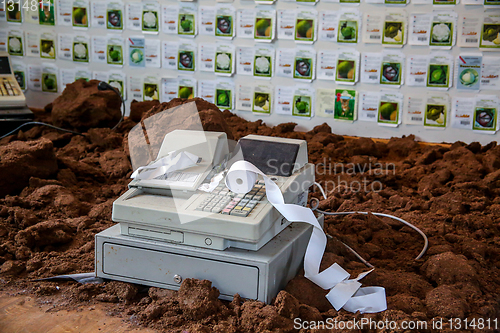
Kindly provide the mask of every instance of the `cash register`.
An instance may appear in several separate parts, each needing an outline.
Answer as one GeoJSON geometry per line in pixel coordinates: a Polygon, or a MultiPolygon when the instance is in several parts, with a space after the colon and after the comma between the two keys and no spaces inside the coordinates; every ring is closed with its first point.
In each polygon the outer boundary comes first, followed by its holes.
{"type": "MultiPolygon", "coordinates": [[[[118,224],[96,235],[95,250],[95,264],[97,277],[177,290],[184,278],[208,279],[220,290],[222,299],[231,299],[238,292],[242,297],[269,302],[300,269],[312,229],[308,224],[288,222],[267,200],[264,180],[256,178],[248,193],[234,193],[225,184],[224,177],[231,164],[242,159],[255,165],[279,186],[286,203],[305,205],[308,197],[308,188],[314,184],[314,166],[308,162],[307,141],[291,139],[250,135],[241,138],[236,145],[227,139],[226,133],[202,131],[201,126],[197,129],[176,129],[164,134],[156,157],[141,168],[134,166],[136,177],[130,182],[128,190],[113,203],[112,219],[118,224]],[[182,164],[182,157],[192,159],[181,168],[171,168],[176,164],[182,164]]],[[[148,145],[156,140],[144,128],[144,124],[138,124],[139,132],[145,131],[141,152],[154,150],[148,145]]],[[[138,150],[131,147],[131,153],[138,150]]],[[[129,142],[138,142],[129,138],[129,142]]]]}
{"type": "Polygon", "coordinates": [[[34,117],[32,112],[26,107],[26,100],[21,88],[17,81],[11,66],[9,53],[0,51],[0,135],[5,134],[26,122],[32,121],[34,117]]]}

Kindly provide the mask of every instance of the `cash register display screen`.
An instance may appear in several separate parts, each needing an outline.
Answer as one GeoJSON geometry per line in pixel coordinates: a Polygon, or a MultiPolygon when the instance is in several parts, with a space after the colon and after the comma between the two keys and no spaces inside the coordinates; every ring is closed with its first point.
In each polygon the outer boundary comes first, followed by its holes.
{"type": "Polygon", "coordinates": [[[262,171],[265,175],[271,175],[288,177],[292,175],[294,164],[296,160],[299,148],[299,145],[287,143],[240,139],[239,143],[245,160],[253,164],[262,171]]]}
{"type": "Polygon", "coordinates": [[[8,57],[0,57],[0,75],[6,75],[11,74],[10,66],[8,57]]]}

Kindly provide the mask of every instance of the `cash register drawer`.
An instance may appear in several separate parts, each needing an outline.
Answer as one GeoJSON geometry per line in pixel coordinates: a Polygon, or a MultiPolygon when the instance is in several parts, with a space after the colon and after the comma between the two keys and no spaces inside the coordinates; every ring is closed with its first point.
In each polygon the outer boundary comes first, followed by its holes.
{"type": "Polygon", "coordinates": [[[131,278],[131,272],[135,273],[132,279],[135,283],[148,285],[152,284],[170,289],[178,289],[180,285],[180,279],[191,278],[210,280],[214,287],[218,288],[222,296],[231,297],[238,292],[243,298],[258,299],[258,292],[259,270],[256,266],[250,266],[186,255],[181,255],[174,253],[147,249],[106,242],[103,245],[103,273],[113,276],[131,278]],[[243,295],[242,286],[246,287],[243,295]]]}

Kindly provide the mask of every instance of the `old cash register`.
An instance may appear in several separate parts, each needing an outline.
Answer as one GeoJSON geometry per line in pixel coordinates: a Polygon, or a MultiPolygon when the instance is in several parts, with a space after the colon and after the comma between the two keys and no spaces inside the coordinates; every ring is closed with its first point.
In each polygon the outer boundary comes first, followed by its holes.
{"type": "Polygon", "coordinates": [[[314,182],[314,167],[308,161],[306,141],[300,140],[249,135],[240,139],[236,145],[227,138],[226,133],[203,131],[195,104],[188,102],[174,111],[168,110],[147,119],[130,132],[129,141],[134,174],[128,190],[114,202],[112,217],[118,224],[96,235],[95,250],[95,264],[97,277],[177,290],[184,278],[208,279],[220,290],[221,298],[230,300],[237,292],[241,297],[269,302],[300,269],[311,232],[312,227],[302,223],[290,223],[267,201],[265,185],[262,179],[256,179],[247,194],[237,194],[227,188],[224,181],[225,172],[235,161],[243,159],[253,164],[278,184],[286,203],[306,205],[308,189],[314,182]],[[184,121],[178,119],[181,114],[184,121]]]}

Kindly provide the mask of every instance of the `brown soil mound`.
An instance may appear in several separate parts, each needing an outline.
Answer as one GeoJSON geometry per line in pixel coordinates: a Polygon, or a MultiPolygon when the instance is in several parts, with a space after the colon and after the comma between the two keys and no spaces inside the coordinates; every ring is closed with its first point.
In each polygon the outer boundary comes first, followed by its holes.
{"type": "MultiPolygon", "coordinates": [[[[500,318],[500,232],[498,222],[500,215],[500,148],[493,143],[487,145],[455,143],[450,146],[420,145],[413,136],[392,139],[386,143],[367,139],[347,139],[331,133],[330,127],[324,124],[309,132],[294,132],[295,123],[288,123],[268,128],[262,121],[248,122],[229,112],[220,113],[212,104],[197,100],[205,124],[210,124],[210,129],[228,131],[236,139],[251,133],[308,140],[310,162],[317,165],[317,179],[330,195],[320,202],[320,208],[329,211],[368,211],[392,214],[415,224],[427,234],[430,244],[427,254],[419,261],[414,260],[422,248],[422,239],[417,233],[393,220],[357,214],[344,217],[326,217],[325,230],[335,238],[329,240],[322,267],[338,262],[354,276],[367,268],[338,241],[346,243],[377,268],[361,282],[365,285],[385,286],[388,298],[388,310],[380,314],[362,315],[333,310],[324,297],[325,292],[300,274],[290,282],[271,305],[241,299],[237,294],[231,303],[218,300],[219,293],[209,282],[186,279],[178,292],[115,282],[85,285],[68,282],[29,282],[34,279],[56,275],[94,271],[94,235],[111,226],[112,202],[126,190],[131,170],[123,139],[135,123],[126,118],[115,133],[106,128],[89,130],[87,137],[73,136],[38,127],[0,141],[0,166],[3,175],[8,172],[9,195],[0,198],[0,289],[35,293],[40,301],[52,303],[56,310],[96,302],[107,302],[111,313],[131,322],[170,332],[288,332],[293,330],[293,319],[299,317],[305,320],[368,318],[376,320],[431,320],[435,318],[500,318]],[[19,179],[18,187],[13,187],[12,178],[19,179]]],[[[160,105],[146,112],[143,119],[167,107],[160,105]]],[[[182,104],[186,100],[174,100],[168,107],[182,104]]],[[[322,199],[316,188],[310,196],[322,199]]],[[[37,118],[48,118],[46,113],[37,113],[37,118]]]]}
{"type": "Polygon", "coordinates": [[[52,120],[55,126],[82,131],[95,127],[111,127],[115,126],[121,117],[121,98],[114,92],[109,90],[103,91],[98,90],[98,85],[100,81],[94,80],[87,81],[82,78],[68,85],[61,95],[55,99],[51,105],[52,113],[52,120]]]}

